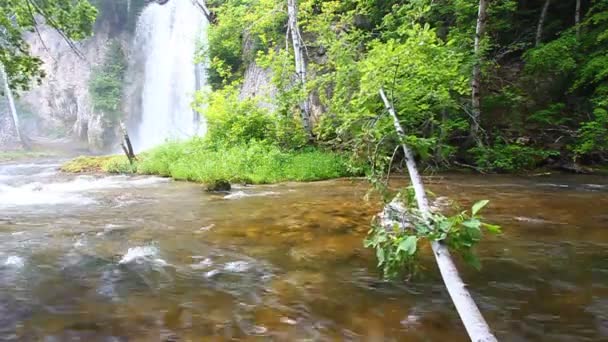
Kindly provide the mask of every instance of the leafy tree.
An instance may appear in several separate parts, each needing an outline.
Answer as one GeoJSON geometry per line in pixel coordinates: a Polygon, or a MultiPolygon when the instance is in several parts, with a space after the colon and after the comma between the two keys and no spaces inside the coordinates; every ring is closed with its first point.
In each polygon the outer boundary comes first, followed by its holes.
{"type": "Polygon", "coordinates": [[[120,117],[120,106],[122,102],[122,97],[124,78],[127,64],[125,55],[119,42],[114,41],[110,45],[102,65],[96,67],[93,71],[89,86],[90,91],[95,109],[104,113],[106,119],[112,122],[116,122],[120,117]]]}
{"type": "Polygon", "coordinates": [[[91,34],[97,11],[87,0],[0,0],[0,36],[2,40],[0,47],[0,62],[6,70],[11,88],[15,90],[25,90],[29,88],[31,79],[36,79],[39,83],[44,75],[41,60],[30,54],[27,44],[22,37],[24,32],[34,32],[39,22],[39,18],[43,18],[44,23],[52,27],[63,35],[66,40],[73,46],[71,40],[80,40],[91,34]]]}

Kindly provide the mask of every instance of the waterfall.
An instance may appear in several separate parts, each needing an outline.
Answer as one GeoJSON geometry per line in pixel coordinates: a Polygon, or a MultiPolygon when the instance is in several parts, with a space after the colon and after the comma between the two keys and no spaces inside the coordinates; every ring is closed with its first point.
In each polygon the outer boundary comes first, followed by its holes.
{"type": "Polygon", "coordinates": [[[13,94],[11,89],[9,83],[8,77],[5,71],[4,66],[0,62],[0,78],[2,78],[4,85],[4,94],[7,98],[8,102],[8,106],[13,122],[17,139],[19,143],[23,144],[23,139],[21,135],[18,115],[14,100],[13,94]]]}
{"type": "Polygon", "coordinates": [[[191,107],[194,92],[204,86],[206,81],[205,67],[196,63],[195,56],[198,49],[207,43],[206,38],[207,19],[198,7],[190,0],[171,0],[166,5],[150,4],[142,11],[137,24],[134,45],[138,67],[141,71],[140,81],[139,109],[142,113],[132,113],[140,118],[133,138],[135,147],[139,151],[151,148],[168,140],[177,140],[202,134],[206,131],[205,123],[191,107]]]}

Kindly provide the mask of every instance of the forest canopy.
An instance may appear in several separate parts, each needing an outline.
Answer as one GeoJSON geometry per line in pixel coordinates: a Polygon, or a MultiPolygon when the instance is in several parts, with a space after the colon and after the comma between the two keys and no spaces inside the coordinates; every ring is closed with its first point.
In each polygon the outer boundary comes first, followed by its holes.
{"type": "Polygon", "coordinates": [[[608,157],[608,43],[608,0],[528,1],[505,0],[411,1],[375,1],[365,0],[323,1],[307,0],[298,2],[297,18],[307,66],[307,78],[304,84],[293,83],[297,73],[290,36],[287,0],[214,0],[207,2],[217,18],[209,33],[209,48],[203,53],[211,61],[210,82],[216,93],[227,94],[243,83],[246,68],[253,63],[272,70],[278,94],[274,100],[282,120],[297,120],[298,103],[308,100],[321,115],[313,115],[316,143],[351,152],[355,158],[371,158],[377,167],[387,168],[398,140],[378,95],[378,88],[384,87],[395,106],[410,143],[419,157],[431,166],[467,165],[483,171],[518,171],[546,165],[570,168],[570,164],[604,164],[608,157]]]}

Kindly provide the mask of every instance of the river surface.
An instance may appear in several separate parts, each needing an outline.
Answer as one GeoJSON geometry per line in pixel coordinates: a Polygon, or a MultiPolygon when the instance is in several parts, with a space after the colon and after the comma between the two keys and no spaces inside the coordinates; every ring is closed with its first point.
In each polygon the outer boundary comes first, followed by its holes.
{"type": "MultiPolygon", "coordinates": [[[[467,341],[466,334],[451,303],[430,253],[423,253],[421,274],[408,281],[382,282],[372,252],[361,247],[372,216],[379,205],[363,201],[367,186],[363,181],[340,180],[315,183],[235,188],[231,194],[207,194],[201,186],[152,177],[65,175],[57,171],[58,161],[38,161],[27,164],[0,165],[0,341],[219,341],[228,340],[267,341],[467,341]]],[[[463,276],[490,325],[502,341],[608,341],[608,179],[600,177],[566,176],[539,177],[443,175],[425,179],[433,193],[470,205],[474,199],[491,199],[485,213],[487,220],[503,225],[504,235],[485,240],[478,251],[484,268],[479,272],[460,264],[463,276]]]]}

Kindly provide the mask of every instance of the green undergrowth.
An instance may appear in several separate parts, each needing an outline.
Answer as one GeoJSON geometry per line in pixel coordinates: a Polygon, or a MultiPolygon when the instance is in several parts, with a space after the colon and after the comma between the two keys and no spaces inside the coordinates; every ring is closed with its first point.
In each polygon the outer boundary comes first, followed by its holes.
{"type": "Polygon", "coordinates": [[[316,181],[357,175],[347,165],[347,158],[338,153],[315,148],[308,148],[297,150],[286,150],[270,144],[253,141],[247,144],[225,147],[212,146],[203,139],[194,139],[184,142],[171,142],[139,155],[137,160],[132,166],[124,156],[100,157],[80,157],[63,166],[62,170],[69,172],[78,172],[99,171],[113,173],[133,173],[155,175],[181,180],[203,183],[209,183],[219,180],[227,180],[234,183],[262,184],[289,181],[316,181]]]}
{"type": "MultiPolygon", "coordinates": [[[[61,165],[61,171],[72,173],[85,173],[108,172],[114,172],[114,165],[121,165],[123,161],[123,156],[80,156],[61,165]]],[[[125,157],[126,165],[128,162],[125,157]]]]}

